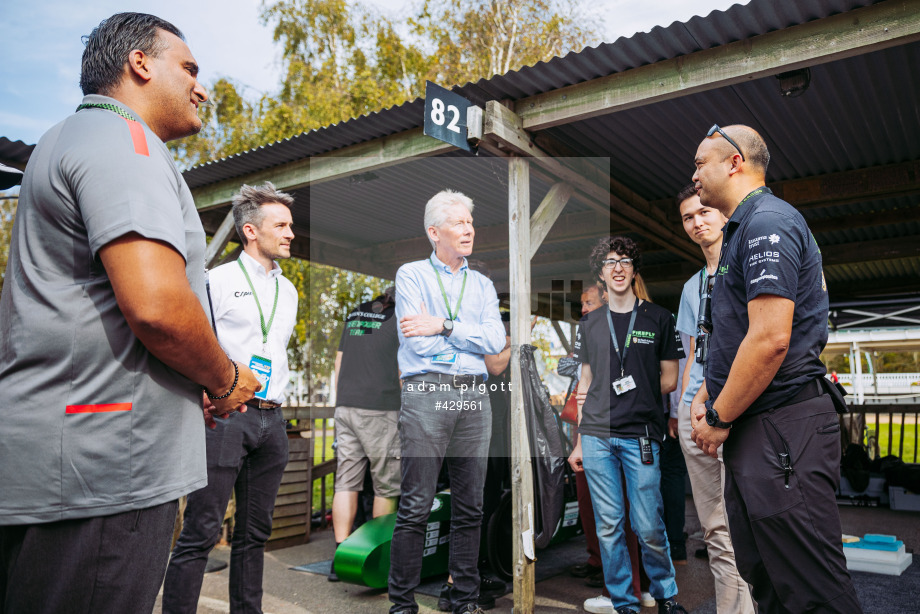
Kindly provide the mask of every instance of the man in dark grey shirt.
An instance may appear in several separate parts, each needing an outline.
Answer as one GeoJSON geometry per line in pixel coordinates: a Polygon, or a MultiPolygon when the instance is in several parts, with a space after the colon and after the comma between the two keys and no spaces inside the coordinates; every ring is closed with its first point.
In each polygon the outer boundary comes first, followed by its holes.
{"type": "Polygon", "coordinates": [[[0,309],[0,382],[4,390],[0,412],[0,612],[83,613],[151,612],[165,569],[179,497],[206,484],[202,387],[211,399],[205,414],[236,411],[260,386],[245,364],[232,363],[217,343],[206,312],[204,280],[204,234],[191,195],[163,142],[198,132],[197,105],[208,97],[196,78],[198,66],[176,27],[151,15],[124,12],[103,21],[87,39],[80,82],[86,96],[76,113],[52,128],[38,143],[24,176],[0,309]]]}

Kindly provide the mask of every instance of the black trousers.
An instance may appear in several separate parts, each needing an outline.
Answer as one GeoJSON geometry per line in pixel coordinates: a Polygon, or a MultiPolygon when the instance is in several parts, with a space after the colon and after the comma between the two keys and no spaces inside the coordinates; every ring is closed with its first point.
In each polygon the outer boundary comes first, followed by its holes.
{"type": "Polygon", "coordinates": [[[153,507],[107,516],[40,524],[0,527],[0,614],[140,614],[152,612],[166,568],[178,506],[176,500],[153,507]]]}
{"type": "Polygon", "coordinates": [[[738,571],[751,586],[761,614],[854,614],[862,612],[847,569],[841,542],[841,528],[835,493],[839,480],[841,454],[838,417],[830,397],[824,395],[752,416],[736,423],[724,445],[726,510],[738,571]],[[788,472],[784,465],[782,454],[788,454],[788,472]]]}
{"type": "Polygon", "coordinates": [[[278,408],[263,410],[250,408],[244,413],[234,413],[225,419],[218,419],[216,428],[206,431],[208,474],[208,485],[188,495],[182,531],[176,543],[166,574],[163,590],[162,609],[164,614],[194,614],[197,610],[208,554],[218,541],[223,520],[231,494],[234,490],[237,497],[229,576],[230,613],[262,613],[264,553],[266,543],[271,533],[274,504],[288,459],[288,442],[282,410],[278,408]]]}

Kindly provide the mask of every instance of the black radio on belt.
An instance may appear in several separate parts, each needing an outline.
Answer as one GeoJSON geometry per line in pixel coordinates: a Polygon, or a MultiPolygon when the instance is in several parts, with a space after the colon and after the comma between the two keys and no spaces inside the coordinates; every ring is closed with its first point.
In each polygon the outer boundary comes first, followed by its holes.
{"type": "Polygon", "coordinates": [[[715,275],[707,275],[705,281],[701,282],[700,295],[700,300],[697,324],[697,333],[695,355],[695,359],[697,363],[702,364],[706,362],[708,358],[710,337],[713,329],[712,317],[711,294],[715,278],[715,275]]]}
{"type": "Polygon", "coordinates": [[[654,463],[654,459],[650,437],[640,437],[639,439],[641,459],[642,464],[650,465],[654,463]]]}

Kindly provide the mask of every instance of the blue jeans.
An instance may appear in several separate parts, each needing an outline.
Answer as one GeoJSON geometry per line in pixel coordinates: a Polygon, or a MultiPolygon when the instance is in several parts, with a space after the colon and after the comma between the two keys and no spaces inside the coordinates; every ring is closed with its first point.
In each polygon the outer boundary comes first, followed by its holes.
{"type": "Polygon", "coordinates": [[[196,612],[208,555],[218,540],[222,523],[232,491],[236,492],[236,511],[231,554],[229,583],[230,613],[261,613],[264,549],[271,532],[274,503],[288,458],[288,441],[281,409],[261,410],[249,407],[245,413],[234,413],[225,419],[218,419],[216,429],[206,429],[208,485],[188,495],[182,531],[173,551],[165,579],[162,604],[163,614],[192,614],[196,612]]]}
{"type": "Polygon", "coordinates": [[[480,581],[477,564],[478,560],[484,486],[491,430],[491,412],[488,392],[459,389],[431,391],[407,390],[412,378],[403,387],[399,427],[402,460],[401,465],[402,489],[391,546],[389,597],[393,604],[391,612],[403,611],[418,612],[413,592],[420,582],[426,528],[442,463],[447,461],[451,485],[451,513],[449,570],[454,582],[451,597],[454,610],[478,600],[480,581]],[[444,410],[438,403],[470,402],[475,408],[444,410]]]}
{"type": "Polygon", "coordinates": [[[650,593],[657,599],[671,598],[677,594],[674,569],[669,554],[669,546],[663,518],[663,506],[660,490],[660,443],[652,441],[654,464],[642,465],[638,439],[602,438],[583,434],[581,438],[584,467],[594,509],[605,582],[615,609],[630,607],[638,610],[640,605],[632,591],[631,568],[624,532],[624,519],[625,501],[621,476],[625,476],[626,491],[630,505],[630,522],[640,544],[643,565],[650,580],[650,593]]]}

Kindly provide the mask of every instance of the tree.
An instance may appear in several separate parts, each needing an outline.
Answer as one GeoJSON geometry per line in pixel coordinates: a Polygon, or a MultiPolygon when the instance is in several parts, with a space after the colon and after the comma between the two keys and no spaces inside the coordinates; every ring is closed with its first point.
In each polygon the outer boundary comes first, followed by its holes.
{"type": "Polygon", "coordinates": [[[336,353],[346,317],[352,308],[381,294],[390,282],[377,278],[296,259],[280,262],[285,275],[297,287],[299,296],[298,311],[294,334],[289,347],[289,358],[291,369],[306,371],[309,376],[309,389],[314,390],[332,371],[336,353]]]}
{"type": "Polygon", "coordinates": [[[18,197],[4,197],[0,199],[0,294],[2,290],[6,272],[10,246],[12,238],[12,230],[18,203],[18,197]]]}
{"type": "Polygon", "coordinates": [[[255,105],[246,100],[239,92],[235,83],[228,78],[220,78],[209,87],[209,102],[201,106],[199,113],[202,121],[202,130],[193,137],[171,141],[168,145],[180,166],[188,168],[222,158],[266,144],[268,136],[264,136],[260,118],[262,107],[267,97],[255,105]]]}
{"type": "Polygon", "coordinates": [[[596,23],[592,24],[585,18],[579,0],[424,0],[417,15],[411,22],[417,35],[424,37],[436,45],[433,55],[435,66],[430,78],[446,85],[461,84],[504,73],[574,51],[600,39],[596,23]]]}

